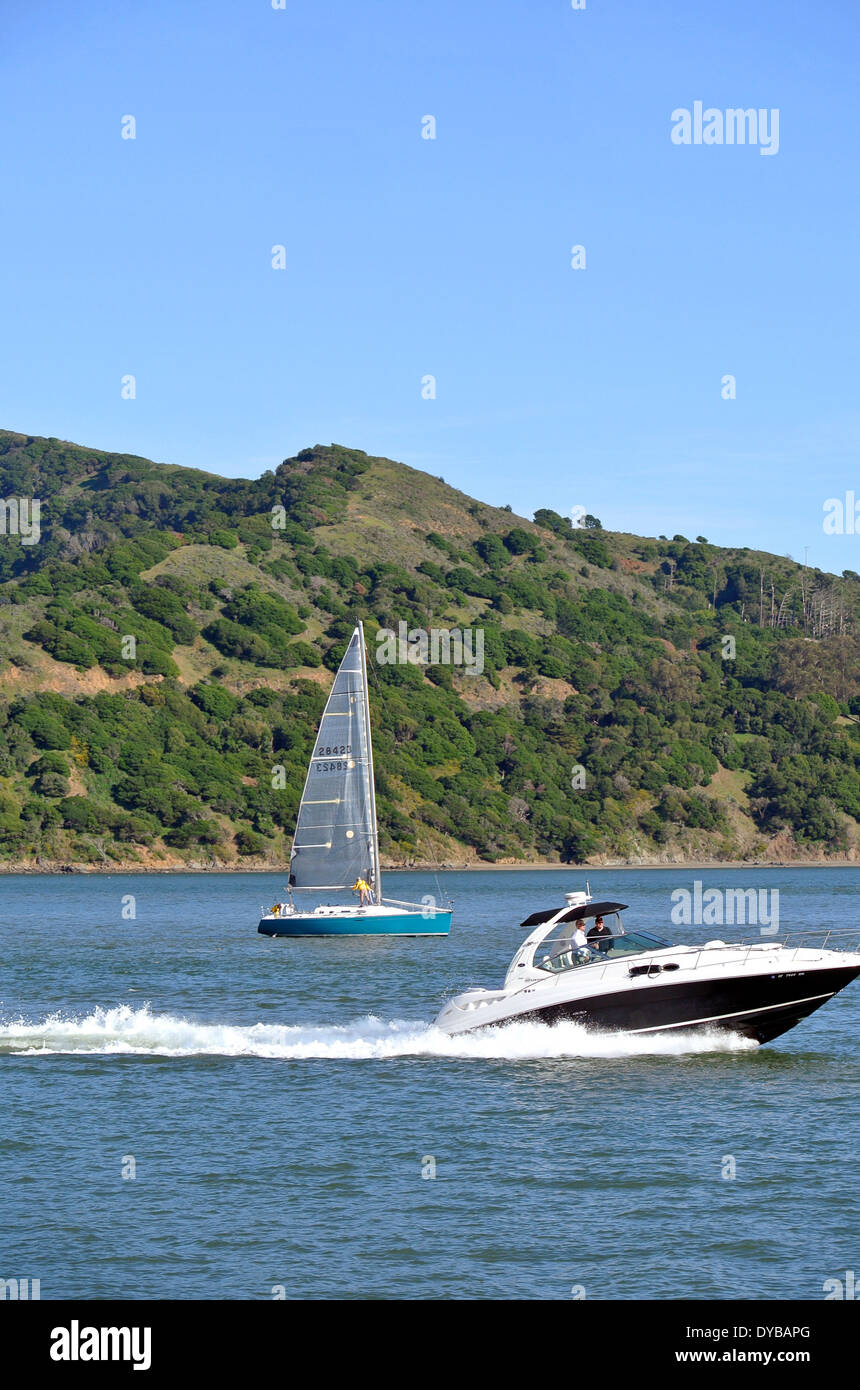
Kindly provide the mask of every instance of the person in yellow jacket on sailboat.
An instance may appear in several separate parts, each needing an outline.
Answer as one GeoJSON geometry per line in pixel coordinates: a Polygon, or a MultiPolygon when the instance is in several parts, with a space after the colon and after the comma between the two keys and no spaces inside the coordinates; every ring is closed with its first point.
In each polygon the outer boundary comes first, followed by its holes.
{"type": "Polygon", "coordinates": [[[352,887],[352,891],[360,893],[360,906],[364,907],[369,905],[371,892],[369,885],[363,878],[359,877],[352,887]]]}

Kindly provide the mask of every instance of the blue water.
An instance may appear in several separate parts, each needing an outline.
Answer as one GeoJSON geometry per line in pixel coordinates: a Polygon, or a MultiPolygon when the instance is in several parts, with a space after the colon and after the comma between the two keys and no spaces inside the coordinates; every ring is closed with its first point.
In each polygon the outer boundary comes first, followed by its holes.
{"type": "MultiPolygon", "coordinates": [[[[584,885],[579,874],[544,872],[447,873],[441,881],[456,902],[450,939],[270,940],[256,935],[259,907],[281,895],[281,876],[235,875],[0,878],[0,1188],[3,1193],[0,1278],[40,1278],[42,1298],[271,1298],[281,1285],[287,1298],[569,1298],[576,1284],[592,1299],[822,1299],[824,1281],[860,1267],[857,1146],[859,981],[791,1033],[764,1048],[718,1040],[594,1038],[572,1025],[554,1031],[532,1024],[472,1038],[446,1039],[428,1026],[446,995],[474,983],[500,984],[525,915],[584,885]]],[[[860,870],[620,871],[589,874],[593,893],[632,904],[625,923],[666,933],[672,890],[701,878],[707,887],[779,887],[782,927],[855,925],[860,870]]],[[[385,892],[418,901],[436,887],[429,876],[391,874],[385,892]]],[[[671,929],[673,938],[696,941],[748,933],[695,927],[671,929]]]]}

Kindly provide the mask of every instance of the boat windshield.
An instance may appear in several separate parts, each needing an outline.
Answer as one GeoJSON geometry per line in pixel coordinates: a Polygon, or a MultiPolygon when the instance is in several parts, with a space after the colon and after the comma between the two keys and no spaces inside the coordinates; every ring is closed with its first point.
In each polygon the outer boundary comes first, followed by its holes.
{"type": "Polygon", "coordinates": [[[633,955],[668,948],[672,944],[644,931],[624,932],[619,920],[612,920],[604,933],[596,933],[592,921],[562,923],[535,949],[534,964],[537,968],[553,972],[562,971],[591,963],[614,959],[621,955],[633,955]],[[573,935],[580,924],[588,940],[585,945],[573,943],[573,935]]]}

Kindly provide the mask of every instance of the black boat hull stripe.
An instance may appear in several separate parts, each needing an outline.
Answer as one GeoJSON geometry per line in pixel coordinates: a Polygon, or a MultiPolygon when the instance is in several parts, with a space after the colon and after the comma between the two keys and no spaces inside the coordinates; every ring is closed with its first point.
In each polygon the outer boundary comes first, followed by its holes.
{"type": "Polygon", "coordinates": [[[605,1031],[643,1034],[682,1029],[709,1028],[740,1033],[762,1043],[787,1031],[830,999],[860,973],[860,966],[842,966],[833,968],[795,971],[721,980],[680,981],[670,985],[653,983],[646,977],[633,988],[529,1008],[495,1021],[491,1016],[475,1021],[470,1027],[538,1019],[551,1024],[568,1020],[605,1031]],[[804,985],[816,993],[797,995],[804,985]]]}
{"type": "Polygon", "coordinates": [[[825,1001],[833,997],[834,991],[812,996],[780,1005],[766,1005],[755,1009],[694,1019],[684,1022],[658,1025],[628,1031],[639,1034],[665,1030],[669,1028],[682,1028],[692,1026],[705,1025],[739,1017],[751,1017],[755,1014],[769,1012],[782,1007],[790,1007],[814,1001],[825,1001]]]}

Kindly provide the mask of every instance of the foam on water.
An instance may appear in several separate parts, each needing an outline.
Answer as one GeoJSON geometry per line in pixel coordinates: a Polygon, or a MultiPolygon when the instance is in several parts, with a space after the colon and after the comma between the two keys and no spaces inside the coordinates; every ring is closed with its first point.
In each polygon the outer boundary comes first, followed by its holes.
{"type": "Polygon", "coordinates": [[[56,1013],[36,1023],[21,1019],[0,1024],[0,1054],[26,1055],[133,1055],[171,1057],[220,1056],[293,1060],[316,1059],[384,1059],[409,1056],[490,1059],[529,1059],[583,1057],[616,1058],[756,1050],[756,1042],[718,1031],[639,1036],[589,1032],[579,1024],[563,1023],[551,1027],[538,1022],[525,1022],[454,1037],[427,1023],[401,1020],[384,1021],[371,1015],[342,1026],[204,1023],[175,1016],[152,1014],[148,1005],[138,1008],[125,1005],[97,1009],[81,1019],[56,1013]]]}

